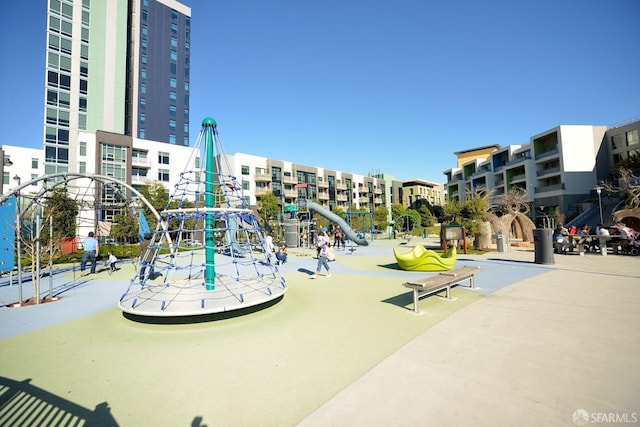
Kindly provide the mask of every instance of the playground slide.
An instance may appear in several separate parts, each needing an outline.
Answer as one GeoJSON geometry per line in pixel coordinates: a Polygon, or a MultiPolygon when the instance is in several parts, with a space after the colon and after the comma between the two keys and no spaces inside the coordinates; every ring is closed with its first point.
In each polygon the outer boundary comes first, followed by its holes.
{"type": "Polygon", "coordinates": [[[307,206],[309,210],[315,212],[329,220],[339,225],[347,237],[358,245],[367,246],[368,244],[367,239],[359,238],[356,234],[351,228],[341,217],[322,207],[316,203],[311,201],[307,201],[307,206]]]}

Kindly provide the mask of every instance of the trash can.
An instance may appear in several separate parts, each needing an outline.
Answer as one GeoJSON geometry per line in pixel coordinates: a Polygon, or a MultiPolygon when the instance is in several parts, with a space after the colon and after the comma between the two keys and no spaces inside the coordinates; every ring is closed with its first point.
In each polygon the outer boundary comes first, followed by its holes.
{"type": "Polygon", "coordinates": [[[553,243],[552,234],[553,236],[553,230],[549,228],[538,228],[533,230],[533,234],[535,255],[535,264],[554,264],[553,243]]]}
{"type": "Polygon", "coordinates": [[[504,236],[502,231],[499,231],[496,236],[496,242],[497,252],[505,252],[504,241],[504,236]]]}
{"type": "Polygon", "coordinates": [[[299,224],[298,220],[285,219],[284,224],[284,237],[286,245],[291,248],[297,248],[299,245],[299,235],[298,237],[299,224]]]}

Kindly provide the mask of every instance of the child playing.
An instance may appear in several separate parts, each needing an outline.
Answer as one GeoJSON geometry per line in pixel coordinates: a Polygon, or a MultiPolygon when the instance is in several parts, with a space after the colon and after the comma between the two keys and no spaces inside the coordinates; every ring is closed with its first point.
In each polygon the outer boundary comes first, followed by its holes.
{"type": "Polygon", "coordinates": [[[118,260],[118,258],[113,254],[112,250],[109,250],[108,253],[108,258],[107,262],[109,266],[110,272],[112,272],[116,271],[116,263],[118,260]]]}
{"type": "Polygon", "coordinates": [[[276,258],[277,260],[279,265],[287,262],[287,249],[286,244],[282,243],[279,248],[278,252],[276,254],[276,258]]]}

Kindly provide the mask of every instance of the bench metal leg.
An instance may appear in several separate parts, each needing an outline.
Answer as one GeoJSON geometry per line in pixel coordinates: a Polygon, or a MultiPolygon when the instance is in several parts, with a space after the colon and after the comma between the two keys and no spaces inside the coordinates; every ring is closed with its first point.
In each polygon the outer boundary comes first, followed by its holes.
{"type": "Polygon", "coordinates": [[[418,305],[419,297],[419,291],[416,289],[414,289],[414,311],[415,313],[419,313],[418,305]]]}

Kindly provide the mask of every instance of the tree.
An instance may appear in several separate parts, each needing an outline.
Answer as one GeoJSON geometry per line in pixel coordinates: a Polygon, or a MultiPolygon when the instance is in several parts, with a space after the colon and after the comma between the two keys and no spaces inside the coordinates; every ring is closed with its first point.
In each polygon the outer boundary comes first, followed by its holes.
{"type": "Polygon", "coordinates": [[[402,204],[394,203],[391,206],[391,212],[392,218],[394,222],[394,229],[403,229],[405,224],[404,225],[405,219],[397,219],[407,213],[405,208],[402,204]]]}
{"type": "Polygon", "coordinates": [[[435,220],[430,210],[426,204],[422,204],[418,210],[421,219],[420,221],[420,225],[424,228],[432,226],[435,222],[435,220]]]}
{"type": "Polygon", "coordinates": [[[120,239],[128,243],[133,242],[138,242],[139,238],[139,229],[138,220],[129,209],[123,209],[121,213],[114,216],[114,222],[111,231],[111,236],[115,238],[120,239]]]}
{"type": "MultiPolygon", "coordinates": [[[[148,181],[140,188],[140,192],[154,208],[159,212],[165,209],[169,200],[169,195],[167,190],[161,182],[157,181],[148,181]]],[[[142,208],[150,229],[153,230],[157,227],[157,220],[145,203],[142,208]]]]}
{"type": "Polygon", "coordinates": [[[462,220],[461,213],[462,207],[458,199],[450,200],[443,205],[443,211],[442,222],[446,224],[460,224],[462,220]]]}
{"type": "Polygon", "coordinates": [[[602,185],[608,193],[623,193],[625,197],[625,209],[633,209],[640,208],[640,177],[635,175],[631,169],[624,167],[620,167],[616,170],[618,175],[617,186],[610,183],[603,183],[602,185]]]}
{"type": "Polygon", "coordinates": [[[374,223],[375,227],[379,230],[386,230],[389,224],[388,219],[389,210],[384,206],[380,206],[375,209],[373,213],[374,223]]]}
{"type": "MultiPolygon", "coordinates": [[[[516,236],[528,242],[533,241],[533,230],[536,226],[528,215],[531,209],[530,204],[525,201],[527,195],[526,190],[519,187],[513,187],[507,193],[493,197],[495,204],[492,209],[493,213],[489,219],[491,226],[490,234],[501,232],[505,235],[509,235],[512,225],[516,236]]],[[[490,240],[491,236],[483,236],[490,240]]]]}
{"type": "Polygon", "coordinates": [[[281,213],[281,209],[279,205],[279,200],[272,192],[268,192],[259,197],[257,204],[258,216],[263,218],[267,225],[264,227],[267,229],[275,229],[275,236],[282,236],[279,223],[277,220],[274,224],[269,224],[281,213]]]}
{"type": "MultiPolygon", "coordinates": [[[[46,203],[44,211],[43,220],[47,220],[46,224],[48,224],[48,218],[53,217],[53,236],[51,236],[56,242],[60,242],[62,239],[75,237],[76,233],[76,220],[79,210],[75,201],[68,197],[67,189],[63,187],[56,187],[50,192],[50,196],[46,199],[46,203]]],[[[49,226],[43,228],[43,241],[48,243],[49,233],[49,226]]]]}
{"type": "Polygon", "coordinates": [[[273,193],[269,192],[259,197],[257,202],[258,210],[259,215],[268,221],[278,217],[281,211],[279,204],[279,200],[273,193]]]}

